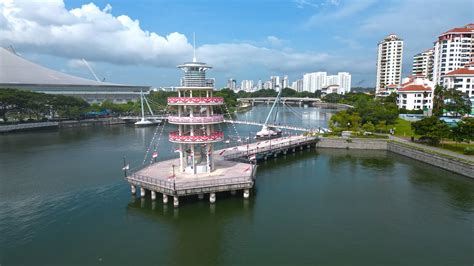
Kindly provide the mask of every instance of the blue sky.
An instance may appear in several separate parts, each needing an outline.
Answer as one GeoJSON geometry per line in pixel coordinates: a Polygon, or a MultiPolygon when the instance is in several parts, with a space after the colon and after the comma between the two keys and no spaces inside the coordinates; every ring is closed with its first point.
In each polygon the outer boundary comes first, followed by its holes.
{"type": "Polygon", "coordinates": [[[404,63],[403,70],[405,75],[409,74],[413,55],[431,47],[437,35],[451,28],[473,22],[474,1],[464,0],[441,1],[401,0],[318,0],[272,1],[178,1],[74,0],[69,1],[57,0],[0,0],[0,46],[12,45],[24,56],[34,61],[61,71],[90,78],[91,74],[79,59],[86,58],[100,76],[112,82],[161,86],[177,85],[181,74],[174,65],[192,58],[192,32],[197,33],[197,59],[211,63],[215,68],[208,75],[216,78],[217,87],[224,86],[228,78],[262,80],[268,79],[270,75],[289,75],[291,81],[307,72],[322,71],[334,72],[347,71],[353,75],[353,86],[374,86],[377,42],[390,33],[396,33],[405,40],[404,63]]]}

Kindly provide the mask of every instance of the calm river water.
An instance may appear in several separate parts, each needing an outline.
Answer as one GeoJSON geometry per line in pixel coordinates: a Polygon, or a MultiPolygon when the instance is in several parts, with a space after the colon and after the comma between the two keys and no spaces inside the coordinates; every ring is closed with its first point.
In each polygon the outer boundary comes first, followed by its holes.
{"type": "MultiPolygon", "coordinates": [[[[206,201],[180,200],[180,207],[176,210],[157,201],[132,197],[121,170],[123,155],[133,164],[140,164],[155,128],[138,129],[122,126],[73,130],[45,131],[0,135],[0,265],[91,265],[317,265],[473,265],[474,181],[435,167],[384,151],[321,150],[305,151],[261,163],[258,169],[256,188],[249,201],[240,196],[219,195],[213,207],[206,201]]],[[[329,110],[296,108],[296,113],[288,110],[280,113],[279,122],[312,127],[325,126],[331,114],[329,110]]],[[[174,127],[165,127],[160,146],[160,159],[176,156],[165,136],[174,127]]],[[[258,106],[251,111],[239,115],[239,119],[264,120],[268,106],[258,106]]],[[[249,126],[237,126],[238,134],[245,136],[259,129],[249,126]]],[[[222,125],[223,129],[231,135],[236,135],[233,127],[222,125]]]]}

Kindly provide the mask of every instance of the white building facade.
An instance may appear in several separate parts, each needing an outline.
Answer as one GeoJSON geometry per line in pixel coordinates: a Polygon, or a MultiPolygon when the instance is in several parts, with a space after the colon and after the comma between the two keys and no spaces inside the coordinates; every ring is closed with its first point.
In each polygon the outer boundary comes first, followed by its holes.
{"type": "Polygon", "coordinates": [[[382,40],[378,45],[377,69],[376,84],[376,93],[379,93],[380,90],[383,90],[387,87],[385,86],[394,84],[399,85],[401,80],[402,67],[403,49],[403,40],[396,35],[392,33],[382,40]]]}
{"type": "Polygon", "coordinates": [[[413,110],[428,110],[433,108],[433,102],[434,82],[433,82],[426,78],[418,76],[412,76],[407,78],[397,91],[397,102],[398,108],[402,109],[413,110]]]}
{"type": "Polygon", "coordinates": [[[446,88],[451,89],[455,89],[460,91],[468,95],[472,99],[474,96],[474,62],[464,65],[464,67],[450,72],[444,75],[442,83],[446,88]]]}
{"type": "Polygon", "coordinates": [[[311,92],[320,91],[328,86],[333,85],[338,85],[344,93],[350,92],[351,86],[351,75],[347,72],[340,72],[336,75],[327,75],[327,72],[316,72],[312,73],[308,73],[303,76],[302,83],[302,91],[306,91],[311,92]]]}
{"type": "Polygon", "coordinates": [[[463,27],[455,28],[441,34],[435,42],[434,53],[434,58],[433,81],[437,84],[442,84],[444,75],[450,72],[463,67],[465,65],[474,60],[474,24],[468,24],[463,27]]]}
{"type": "Polygon", "coordinates": [[[412,75],[422,76],[431,80],[433,79],[434,54],[434,48],[425,51],[421,53],[415,55],[413,58],[412,75]]]}
{"type": "Polygon", "coordinates": [[[254,85],[254,84],[253,80],[243,80],[242,79],[241,84],[240,90],[245,90],[243,91],[249,92],[253,91],[254,85]]]}

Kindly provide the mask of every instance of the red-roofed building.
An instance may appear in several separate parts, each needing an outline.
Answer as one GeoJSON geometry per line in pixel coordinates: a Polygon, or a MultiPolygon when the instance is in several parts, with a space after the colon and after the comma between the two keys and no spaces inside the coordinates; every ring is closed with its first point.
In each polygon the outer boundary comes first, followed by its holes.
{"type": "Polygon", "coordinates": [[[454,28],[445,32],[438,36],[438,38],[435,43],[434,54],[433,81],[437,84],[442,84],[444,75],[457,69],[462,68],[467,64],[474,60],[474,24],[471,23],[461,27],[454,28]]]}
{"type": "Polygon", "coordinates": [[[472,62],[467,64],[462,68],[452,71],[448,73],[443,76],[443,83],[446,88],[451,89],[455,89],[467,94],[470,98],[474,98],[474,63],[472,62]]]}
{"type": "Polygon", "coordinates": [[[433,105],[433,99],[434,83],[428,79],[418,76],[411,76],[404,79],[404,82],[398,90],[397,104],[400,109],[415,110],[423,110],[432,109],[433,105]]]}

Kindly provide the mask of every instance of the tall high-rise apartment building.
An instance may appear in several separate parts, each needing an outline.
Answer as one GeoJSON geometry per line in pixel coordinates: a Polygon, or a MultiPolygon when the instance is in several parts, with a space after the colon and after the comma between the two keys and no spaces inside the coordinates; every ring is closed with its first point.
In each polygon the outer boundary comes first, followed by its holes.
{"type": "Polygon", "coordinates": [[[236,79],[230,78],[227,83],[227,88],[228,88],[232,90],[237,90],[237,83],[236,79]]]}
{"type": "Polygon", "coordinates": [[[243,90],[249,92],[253,90],[254,84],[253,80],[242,80],[240,90],[243,90]]]}
{"type": "Polygon", "coordinates": [[[376,94],[381,90],[385,89],[387,85],[395,84],[399,86],[401,79],[402,68],[403,46],[403,40],[393,33],[384,38],[378,45],[377,71],[376,84],[376,94]]]}
{"type": "Polygon", "coordinates": [[[303,91],[316,92],[314,91],[321,90],[325,85],[326,87],[327,79],[327,73],[325,72],[316,72],[312,73],[308,73],[303,76],[303,91]]]}
{"type": "Polygon", "coordinates": [[[434,50],[433,48],[425,51],[421,53],[417,54],[413,57],[413,61],[412,74],[417,76],[421,76],[430,80],[432,80],[433,76],[434,54],[434,50]]]}
{"type": "Polygon", "coordinates": [[[271,89],[279,91],[280,87],[281,89],[281,84],[280,77],[278,76],[272,76],[271,75],[270,80],[272,84],[271,89]]]}
{"type": "Polygon", "coordinates": [[[292,82],[291,88],[296,91],[298,92],[302,92],[303,90],[303,79],[299,79],[297,80],[292,82]]]}
{"type": "Polygon", "coordinates": [[[289,88],[289,80],[287,75],[285,75],[283,79],[282,86],[282,88],[289,88]]]}
{"type": "Polygon", "coordinates": [[[434,53],[434,58],[433,81],[437,84],[442,84],[443,80],[442,77],[449,72],[462,68],[470,62],[474,60],[474,24],[468,24],[463,27],[455,28],[441,34],[435,42],[434,53]]]}

